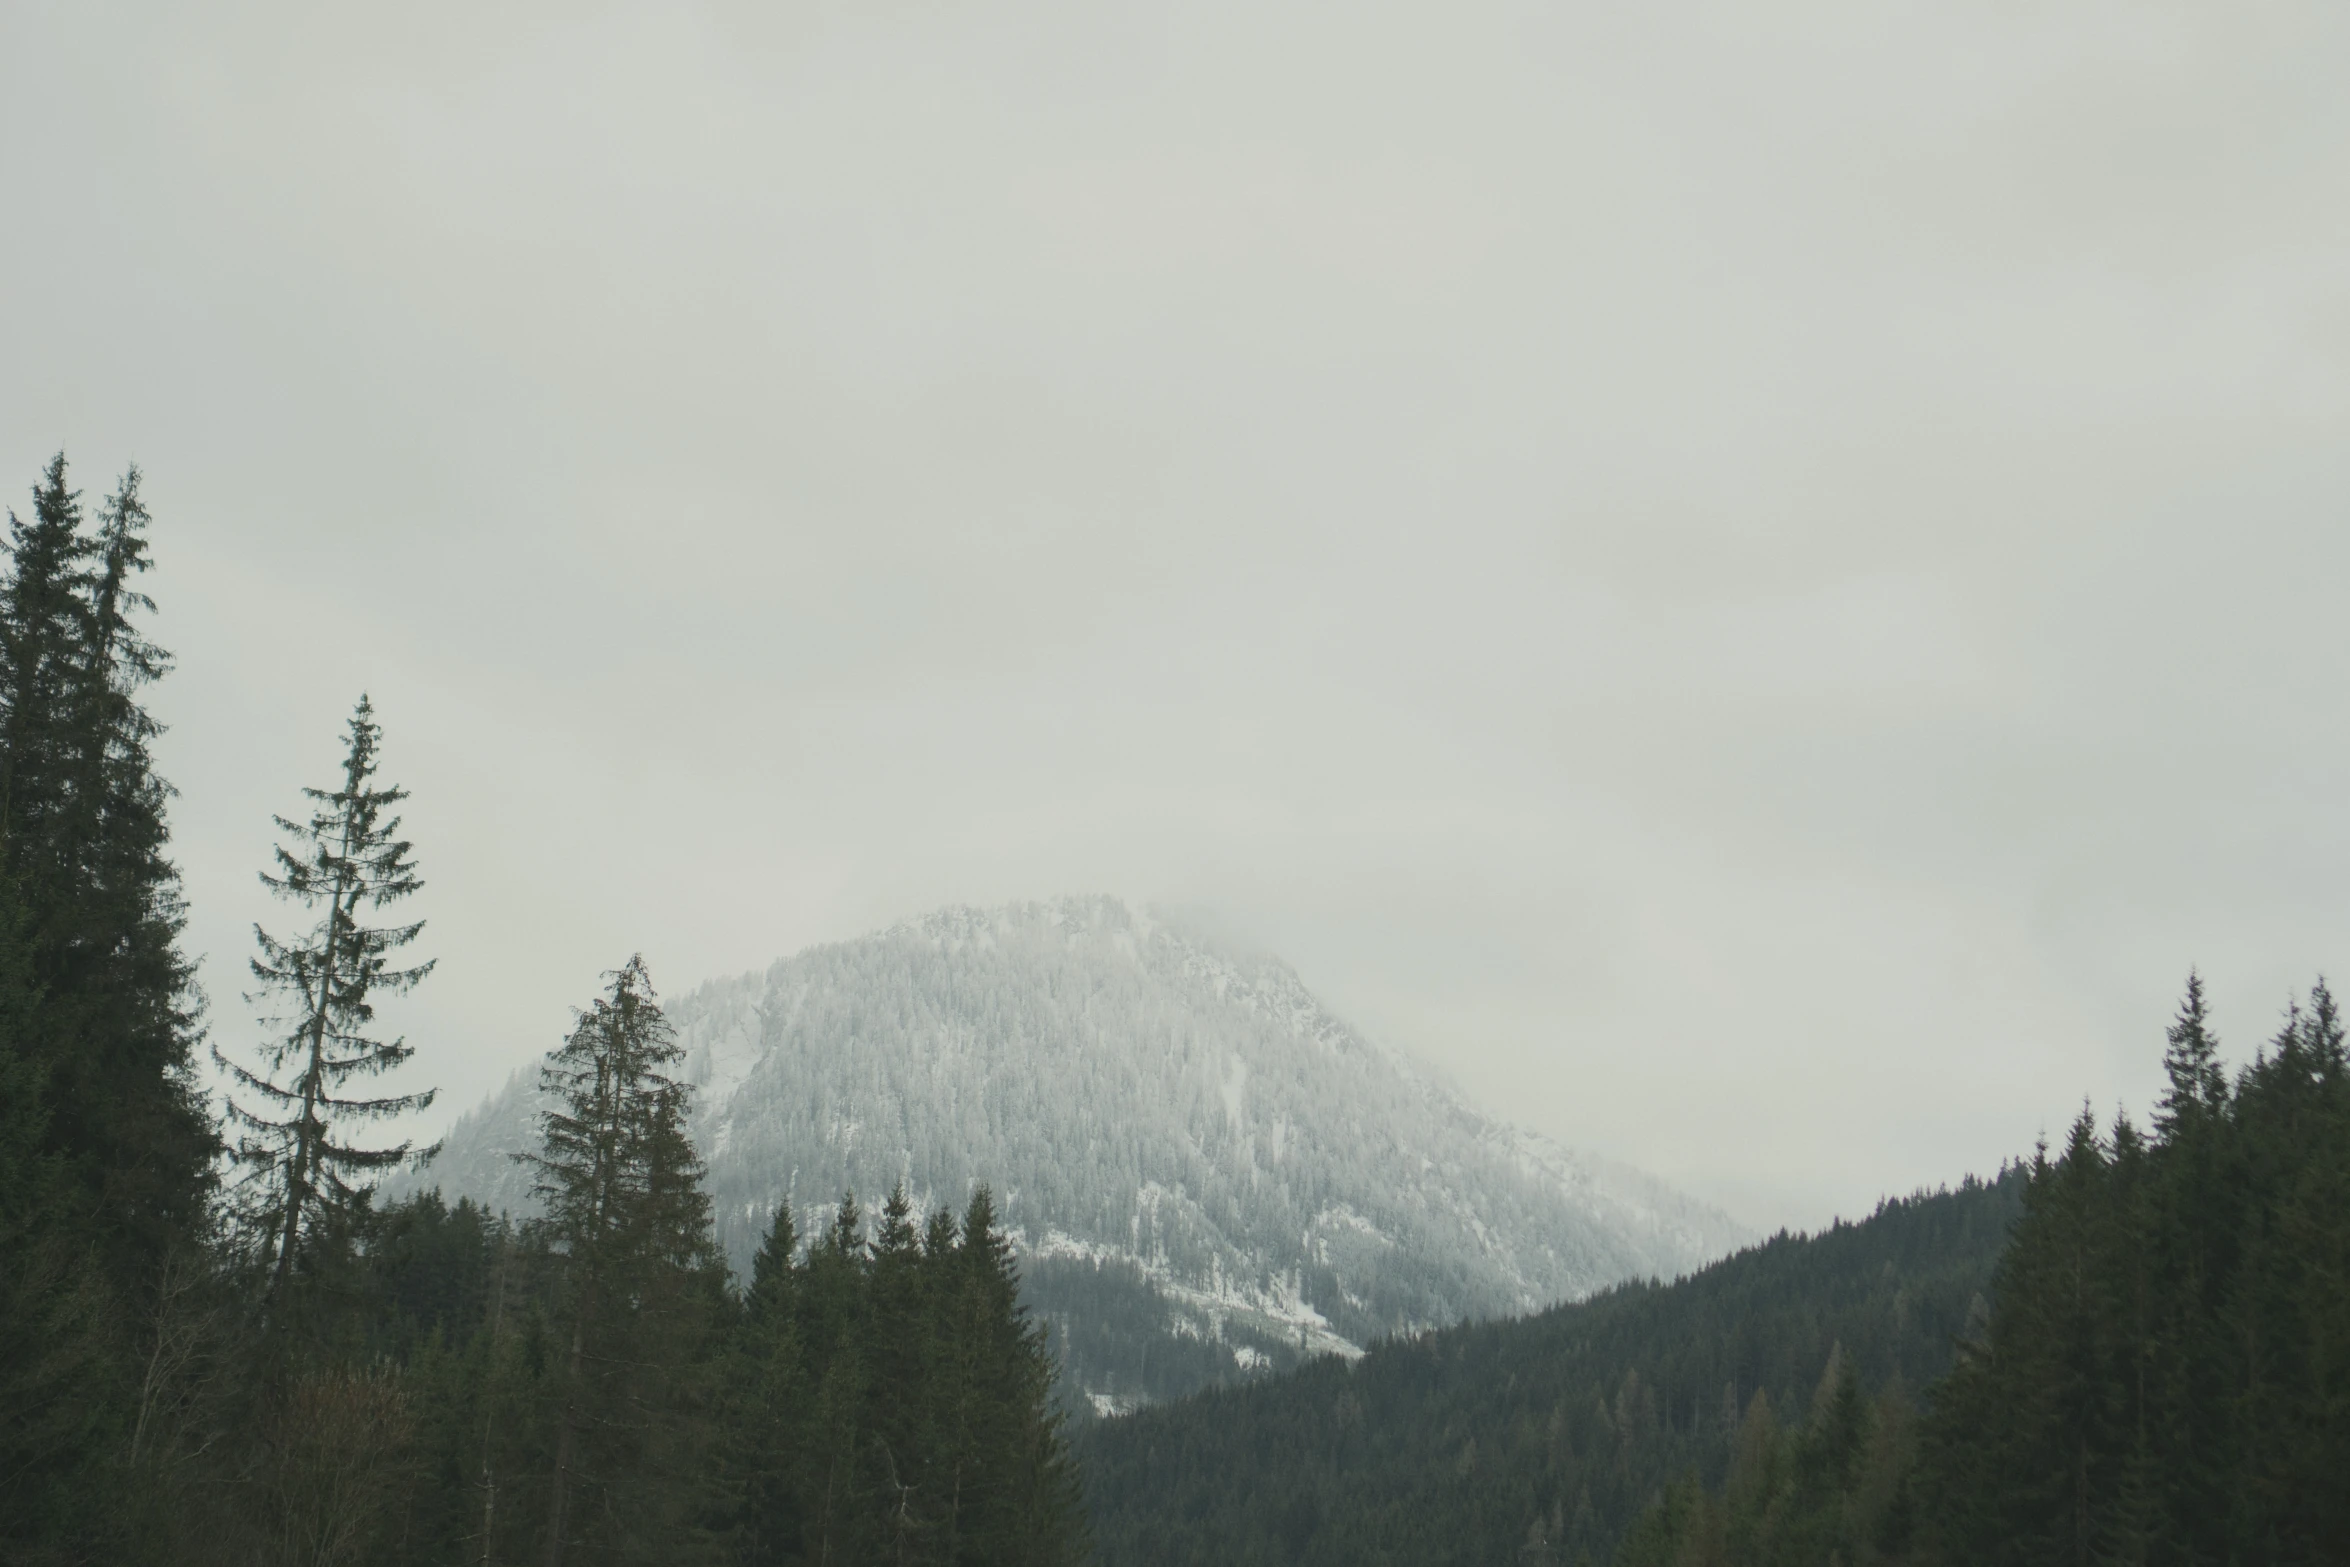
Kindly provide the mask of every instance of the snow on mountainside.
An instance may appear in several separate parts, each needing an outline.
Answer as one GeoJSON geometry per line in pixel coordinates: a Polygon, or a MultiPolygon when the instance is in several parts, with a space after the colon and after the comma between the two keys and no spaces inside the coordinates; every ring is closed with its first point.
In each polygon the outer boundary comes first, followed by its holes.
{"type": "MultiPolygon", "coordinates": [[[[721,1242],[742,1270],[781,1203],[791,1203],[802,1236],[816,1232],[844,1190],[871,1208],[899,1181],[921,1202],[959,1204],[984,1179],[1022,1253],[1029,1301],[1052,1326],[1066,1381],[1104,1411],[1437,1323],[1534,1309],[1632,1276],[1677,1276],[1750,1239],[1732,1220],[1647,1178],[1480,1115],[1408,1063],[1375,1047],[1322,1007],[1283,963],[1237,952],[1108,898],[988,910],[952,909],[854,941],[819,947],[666,1002],[699,1090],[693,1128],[707,1159],[721,1242]]],[[[535,1140],[537,1102],[528,1072],[453,1129],[425,1183],[518,1210],[528,1207],[528,1175],[507,1156],[535,1140]]]]}

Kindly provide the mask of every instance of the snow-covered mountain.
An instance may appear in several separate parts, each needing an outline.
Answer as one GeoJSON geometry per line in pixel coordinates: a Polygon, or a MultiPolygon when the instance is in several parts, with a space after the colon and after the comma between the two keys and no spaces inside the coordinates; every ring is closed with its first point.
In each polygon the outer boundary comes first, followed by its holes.
{"type": "MultiPolygon", "coordinates": [[[[1687,1272],[1750,1238],[1733,1220],[1646,1177],[1480,1115],[1408,1062],[1371,1044],[1323,1007],[1287,966],[1102,897],[986,910],[954,908],[861,939],[819,947],[665,1002],[699,1089],[693,1126],[708,1163],[720,1239],[743,1270],[780,1204],[791,1203],[802,1236],[816,1232],[846,1190],[871,1209],[901,1180],[920,1202],[961,1204],[974,1182],[987,1181],[1022,1253],[1029,1302],[1052,1326],[1067,1385],[1104,1411],[1421,1327],[1530,1310],[1630,1277],[1687,1272]]],[[[424,1182],[520,1211],[528,1205],[528,1175],[507,1156],[536,1141],[535,1071],[457,1124],[424,1182]]]]}

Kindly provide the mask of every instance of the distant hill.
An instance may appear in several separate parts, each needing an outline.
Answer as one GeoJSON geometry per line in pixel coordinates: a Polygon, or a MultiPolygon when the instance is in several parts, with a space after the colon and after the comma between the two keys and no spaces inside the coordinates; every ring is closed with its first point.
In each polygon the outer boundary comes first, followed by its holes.
{"type": "Polygon", "coordinates": [[[1357,1361],[1322,1361],[1276,1379],[1212,1392],[1089,1427],[1078,1439],[1101,1567],[1478,1567],[1606,1562],[1628,1527],[1667,1483],[1691,1472],[1718,1486],[1741,1412],[1760,1389],[1783,1418],[1801,1418],[1838,1344],[1872,1390],[1899,1379],[1915,1390],[1947,1370],[1954,1338],[1968,1327],[2021,1205],[2018,1171],[1993,1182],[1883,1204],[1872,1218],[1802,1238],[1782,1234],[1672,1285],[1632,1284],[1524,1320],[1464,1325],[1377,1346],[1357,1361]]]}
{"type": "MultiPolygon", "coordinates": [[[[941,913],[666,999],[700,1090],[693,1131],[708,1160],[720,1239],[740,1271],[781,1203],[790,1203],[803,1236],[815,1232],[845,1189],[871,1209],[900,1180],[918,1200],[961,1204],[974,1181],[989,1181],[1022,1255],[1026,1299],[1051,1324],[1067,1390],[1104,1413],[1439,1325],[1534,1310],[1629,1278],[1676,1277],[1751,1238],[1727,1217],[1636,1172],[1579,1154],[1473,1111],[1408,1061],[1377,1048],[1325,1009],[1289,968],[1108,898],[941,913]]],[[[527,1174],[509,1158],[537,1134],[533,1074],[525,1073],[456,1127],[422,1182],[519,1211],[529,1207],[527,1174]]]]}

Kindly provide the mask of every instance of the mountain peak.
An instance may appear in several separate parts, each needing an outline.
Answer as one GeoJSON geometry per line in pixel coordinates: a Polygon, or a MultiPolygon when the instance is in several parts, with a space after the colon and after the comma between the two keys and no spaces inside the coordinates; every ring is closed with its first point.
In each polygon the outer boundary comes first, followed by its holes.
{"type": "MultiPolygon", "coordinates": [[[[1279,957],[1216,937],[1198,921],[1094,895],[983,908],[954,906],[691,990],[668,1006],[699,1090],[693,1129],[708,1161],[720,1239],[740,1269],[782,1205],[814,1234],[844,1191],[871,1205],[901,1182],[919,1202],[958,1205],[985,1180],[1022,1254],[1030,1302],[1053,1329],[1067,1380],[1106,1409],[1432,1325],[1546,1306],[1633,1276],[1677,1276],[1749,1238],[1734,1222],[1652,1180],[1484,1116],[1332,1014],[1279,957]]],[[[520,1082],[453,1131],[435,1174],[447,1188],[520,1209],[527,1187],[508,1158],[533,1130],[533,1092],[520,1082]]]]}

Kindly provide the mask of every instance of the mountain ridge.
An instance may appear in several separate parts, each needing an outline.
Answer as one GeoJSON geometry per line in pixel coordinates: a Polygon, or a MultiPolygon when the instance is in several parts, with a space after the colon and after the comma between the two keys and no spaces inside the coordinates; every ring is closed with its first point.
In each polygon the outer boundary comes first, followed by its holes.
{"type": "MultiPolygon", "coordinates": [[[[986,1179],[1023,1262],[1031,1304],[1053,1329],[1069,1387],[1102,1413],[1453,1321],[1530,1311],[1634,1277],[1675,1277],[1752,1237],[1731,1219],[1639,1172],[1589,1156],[1474,1110],[1424,1066],[1363,1036],[1321,1003],[1277,956],[1219,945],[1178,919],[1092,896],[992,908],[952,907],[697,986],[666,1004],[698,1091],[692,1129],[708,1163],[719,1238],[739,1270],[784,1202],[805,1236],[827,1221],[844,1190],[869,1206],[901,1182],[920,1204],[956,1204],[986,1179]]],[[[510,1158],[535,1136],[535,1088],[526,1071],[452,1128],[433,1171],[409,1181],[527,1211],[529,1178],[510,1158]]]]}

